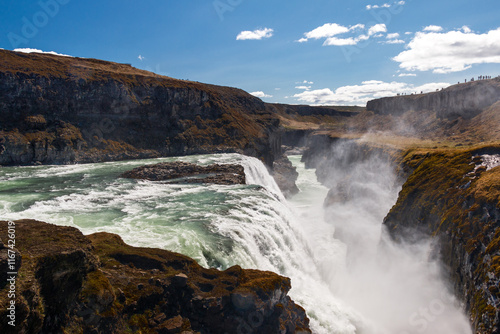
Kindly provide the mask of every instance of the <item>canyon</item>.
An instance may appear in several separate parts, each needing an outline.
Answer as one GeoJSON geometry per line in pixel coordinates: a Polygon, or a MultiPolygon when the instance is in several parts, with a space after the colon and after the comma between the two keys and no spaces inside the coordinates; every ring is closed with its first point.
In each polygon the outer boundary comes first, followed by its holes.
{"type": "MultiPolygon", "coordinates": [[[[326,207],[350,197],[356,190],[349,182],[349,171],[354,165],[374,157],[390,163],[402,187],[396,203],[384,218],[384,228],[393,241],[410,244],[429,237],[435,242],[432,256],[440,259],[453,291],[469,315],[475,334],[500,334],[500,212],[500,167],[486,163],[492,157],[500,156],[500,78],[458,84],[433,93],[390,97],[369,101],[366,108],[298,106],[268,104],[239,89],[169,78],[121,64],[89,59],[18,53],[0,50],[0,165],[71,164],[197,154],[237,152],[259,158],[274,175],[284,194],[296,194],[294,170],[283,154],[286,148],[301,148],[306,167],[315,168],[318,180],[331,189],[325,201],[326,207]],[[331,168],[337,164],[346,172],[343,183],[332,182],[331,168]],[[348,154],[340,157],[333,147],[341,143],[349,148],[348,154]]],[[[204,322],[213,326],[208,332],[235,331],[237,316],[246,317],[258,309],[270,316],[256,333],[277,333],[277,327],[288,333],[310,333],[305,312],[286,296],[290,282],[278,275],[234,268],[224,272],[198,267],[194,261],[178,255],[162,253],[165,258],[176,257],[172,263],[159,260],[159,251],[133,249],[113,235],[81,235],[75,230],[64,230],[39,222],[30,222],[34,226],[61,234],[61,238],[78,239],[77,245],[50,248],[38,259],[21,257],[31,271],[25,283],[26,312],[22,314],[31,328],[50,330],[83,325],[87,328],[112,329],[178,326],[177,330],[197,331],[204,322]],[[71,300],[51,300],[46,295],[54,275],[63,269],[49,266],[51,258],[70,257],[74,253],[81,263],[75,286],[69,286],[71,300]],[[227,308],[232,295],[242,289],[254,297],[247,313],[237,314],[227,308]],[[145,301],[150,299],[162,307],[170,296],[177,302],[168,311],[148,309],[156,323],[150,324],[132,314],[146,312],[145,301]],[[229,319],[228,329],[219,329],[209,317],[215,309],[229,319]],[[119,278],[124,276],[143,287],[126,292],[119,278]],[[146,279],[152,270],[166,271],[159,285],[146,279]],[[179,281],[183,282],[186,293],[171,288],[179,281]],[[102,315],[79,318],[79,312],[102,315]],[[218,292],[202,291],[211,283],[218,292]],[[182,271],[189,279],[183,277],[175,278],[182,271]],[[210,280],[231,282],[213,284],[210,280]]],[[[32,254],[40,242],[28,223],[19,221],[26,237],[24,254],[32,254]]]]}

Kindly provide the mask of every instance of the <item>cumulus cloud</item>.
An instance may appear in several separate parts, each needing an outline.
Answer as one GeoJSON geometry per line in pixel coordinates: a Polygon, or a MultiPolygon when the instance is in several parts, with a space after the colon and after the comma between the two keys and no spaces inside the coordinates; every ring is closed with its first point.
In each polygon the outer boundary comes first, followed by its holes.
{"type": "Polygon", "coordinates": [[[325,41],[323,45],[326,46],[337,46],[356,45],[358,42],[358,40],[351,37],[347,38],[342,38],[330,37],[325,41]]]}
{"type": "Polygon", "coordinates": [[[369,28],[368,33],[369,37],[370,36],[380,33],[384,33],[387,32],[387,28],[385,24],[377,24],[369,28]]]}
{"type": "Polygon", "coordinates": [[[431,70],[435,73],[446,73],[462,71],[468,69],[474,64],[491,63],[500,63],[500,28],[482,34],[478,34],[459,30],[446,32],[417,32],[408,45],[406,50],[397,55],[393,60],[400,63],[399,66],[404,69],[410,71],[427,71],[431,70]]]}
{"type": "Polygon", "coordinates": [[[398,39],[390,39],[392,40],[385,41],[384,44],[404,44],[405,42],[404,40],[398,39]]]}
{"type": "Polygon", "coordinates": [[[274,30],[269,28],[262,28],[264,29],[259,29],[252,31],[243,31],[238,34],[236,38],[238,40],[260,40],[264,38],[269,38],[273,36],[273,34],[274,30]]]}
{"type": "Polygon", "coordinates": [[[429,25],[429,26],[424,27],[423,31],[434,32],[439,32],[443,30],[444,29],[440,26],[433,25],[429,25]]]}
{"type": "Polygon", "coordinates": [[[327,38],[344,33],[349,32],[349,28],[338,24],[336,23],[327,23],[311,31],[307,32],[304,34],[305,38],[302,38],[306,41],[309,39],[318,39],[327,38]]]}
{"type": "Polygon", "coordinates": [[[348,27],[340,25],[336,23],[327,23],[315,29],[305,33],[303,38],[296,41],[302,43],[309,41],[309,39],[325,39],[323,46],[339,46],[356,45],[361,41],[367,40],[372,37],[380,37],[387,32],[387,28],[385,24],[376,24],[368,28],[363,24],[356,24],[348,27]],[[351,36],[338,36],[350,33],[353,35],[351,36]]]}
{"type": "Polygon", "coordinates": [[[139,55],[138,58],[141,62],[142,61],[146,58],[141,55],[139,55]]]}
{"type": "Polygon", "coordinates": [[[391,34],[387,34],[386,38],[389,39],[394,39],[399,37],[401,35],[398,33],[389,33],[391,34]]]}
{"type": "Polygon", "coordinates": [[[386,3],[385,4],[379,5],[367,5],[366,8],[368,10],[382,8],[390,8],[391,6],[390,4],[386,3]]]}
{"type": "Polygon", "coordinates": [[[414,77],[418,76],[414,73],[402,73],[397,76],[401,77],[414,77]]]}
{"type": "Polygon", "coordinates": [[[360,85],[355,85],[339,87],[334,91],[328,88],[313,90],[308,90],[292,96],[299,101],[314,105],[364,105],[368,101],[377,98],[389,96],[394,96],[398,94],[405,93],[409,94],[413,93],[428,92],[434,91],[437,89],[448,87],[450,83],[430,83],[419,86],[395,81],[391,82],[387,82],[375,80],[363,81],[360,85]]]}
{"type": "Polygon", "coordinates": [[[295,88],[297,89],[308,90],[312,87],[310,86],[296,86],[295,88]]]}
{"type": "Polygon", "coordinates": [[[402,1],[397,1],[392,4],[386,3],[385,3],[381,5],[366,5],[366,10],[369,10],[383,8],[389,8],[393,5],[403,5],[407,2],[400,0],[402,1]]]}
{"type": "Polygon", "coordinates": [[[37,49],[29,48],[19,48],[12,50],[16,52],[31,53],[39,53],[55,55],[59,56],[72,57],[72,56],[64,54],[57,53],[53,51],[50,51],[48,52],[37,49]]]}
{"type": "Polygon", "coordinates": [[[461,29],[464,33],[471,33],[472,31],[469,27],[464,25],[461,29]]]}
{"type": "Polygon", "coordinates": [[[251,92],[250,94],[256,97],[261,98],[269,98],[273,96],[271,95],[266,94],[262,91],[258,91],[254,92],[251,92]]]}

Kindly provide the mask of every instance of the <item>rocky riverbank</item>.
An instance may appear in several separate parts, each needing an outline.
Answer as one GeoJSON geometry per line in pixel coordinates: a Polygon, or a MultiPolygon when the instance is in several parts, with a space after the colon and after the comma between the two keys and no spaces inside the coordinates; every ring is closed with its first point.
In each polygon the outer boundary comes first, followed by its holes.
{"type": "Polygon", "coordinates": [[[5,244],[0,243],[0,262],[3,278],[7,267],[8,251],[16,251],[15,264],[17,273],[14,287],[2,278],[0,289],[0,317],[5,320],[0,323],[0,332],[5,333],[54,333],[58,332],[79,333],[121,333],[130,332],[153,333],[265,333],[311,333],[305,311],[286,295],[291,287],[289,279],[270,272],[243,269],[235,266],[223,271],[202,268],[194,260],[179,254],[157,249],[132,247],[125,244],[118,235],[106,233],[98,233],[85,236],[75,228],[58,226],[31,220],[21,220],[13,222],[0,222],[0,235],[5,244]],[[14,327],[7,323],[8,307],[15,300],[14,327]],[[15,249],[11,249],[7,243],[9,226],[15,235],[15,249]],[[15,295],[9,295],[10,289],[15,295]]]}

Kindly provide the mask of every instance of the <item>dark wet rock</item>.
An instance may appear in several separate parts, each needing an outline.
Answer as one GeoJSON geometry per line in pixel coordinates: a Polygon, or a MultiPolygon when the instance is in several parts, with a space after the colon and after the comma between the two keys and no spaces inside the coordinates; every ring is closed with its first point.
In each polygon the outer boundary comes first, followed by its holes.
{"type": "MultiPolygon", "coordinates": [[[[16,328],[9,326],[6,321],[0,321],[0,333],[120,333],[134,332],[151,333],[190,333],[194,334],[239,333],[271,334],[280,333],[311,333],[305,311],[293,302],[287,294],[291,287],[290,279],[270,272],[246,269],[235,266],[223,271],[203,268],[190,258],[179,254],[159,249],[131,247],[125,244],[119,236],[107,233],[98,233],[85,236],[75,228],[58,226],[31,220],[16,221],[16,240],[22,261],[16,283],[16,328]],[[150,285],[151,273],[158,283],[150,285]]],[[[7,320],[8,288],[4,287],[0,289],[0,317],[7,320]]],[[[5,241],[8,222],[0,222],[0,237],[5,241]]]]}
{"type": "Polygon", "coordinates": [[[272,174],[278,186],[282,192],[285,197],[290,197],[299,192],[299,190],[295,183],[298,177],[298,173],[295,168],[287,157],[284,156],[274,161],[272,174]]]}
{"type": "Polygon", "coordinates": [[[122,174],[121,177],[135,179],[141,179],[153,181],[171,181],[168,183],[207,183],[224,185],[239,184],[245,184],[245,175],[243,166],[234,164],[214,164],[205,166],[179,161],[177,162],[168,162],[151,165],[147,165],[135,168],[122,174]]]}

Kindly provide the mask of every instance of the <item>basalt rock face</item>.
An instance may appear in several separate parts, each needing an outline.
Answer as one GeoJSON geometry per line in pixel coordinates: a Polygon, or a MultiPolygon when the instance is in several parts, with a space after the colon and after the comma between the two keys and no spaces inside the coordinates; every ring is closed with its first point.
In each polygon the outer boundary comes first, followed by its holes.
{"type": "Polygon", "coordinates": [[[438,118],[447,118],[452,119],[460,117],[467,119],[473,118],[485,109],[500,100],[500,77],[494,79],[477,81],[455,85],[440,91],[426,94],[421,94],[382,98],[367,102],[367,110],[380,114],[400,115],[408,111],[435,111],[438,118]]]}
{"type": "Polygon", "coordinates": [[[403,187],[396,204],[386,217],[384,223],[395,240],[413,242],[424,236],[433,236],[439,240],[437,250],[456,291],[456,295],[461,298],[470,314],[475,333],[484,334],[500,333],[500,185],[500,167],[491,168],[484,165],[485,154],[500,154],[500,147],[485,147],[480,149],[464,150],[458,152],[448,151],[421,154],[417,152],[409,152],[403,162],[413,170],[403,187]]]}
{"type": "Polygon", "coordinates": [[[275,160],[273,164],[273,176],[278,186],[282,192],[285,197],[288,198],[298,193],[299,190],[295,182],[298,177],[298,173],[288,158],[282,156],[282,158],[275,160]]]}
{"type": "MultiPolygon", "coordinates": [[[[15,282],[15,298],[7,297],[10,284],[0,288],[0,315],[4,321],[0,322],[0,332],[5,333],[123,333],[131,332],[152,333],[273,333],[309,333],[308,320],[303,309],[286,296],[290,288],[290,279],[268,272],[242,269],[236,266],[223,271],[202,268],[194,260],[179,254],[157,249],[132,247],[125,244],[116,234],[100,233],[84,236],[75,228],[58,226],[31,220],[14,221],[17,251],[21,257],[15,282]],[[14,328],[5,320],[10,311],[6,307],[11,300],[15,300],[14,328]]],[[[6,240],[8,223],[0,221],[0,236],[6,240]]],[[[1,244],[0,254],[6,253],[8,245],[1,244]]]]}
{"type": "Polygon", "coordinates": [[[206,183],[224,185],[241,184],[245,184],[245,174],[244,167],[240,165],[228,164],[215,164],[206,166],[202,166],[190,163],[180,161],[174,162],[160,163],[152,165],[148,165],[135,168],[122,174],[120,177],[136,179],[143,179],[153,181],[171,181],[168,183],[206,183]]]}
{"type": "Polygon", "coordinates": [[[280,151],[279,121],[262,101],[239,89],[210,85],[175,79],[136,69],[128,65],[97,60],[55,56],[44,54],[24,54],[0,49],[0,113],[2,120],[0,124],[0,165],[23,165],[33,163],[72,163],[205,153],[237,152],[261,158],[269,167],[280,151]]]}

